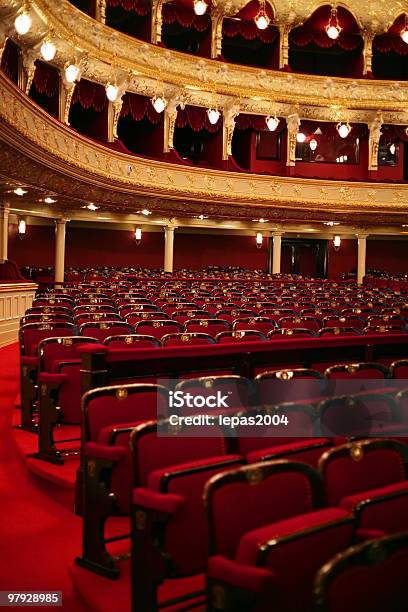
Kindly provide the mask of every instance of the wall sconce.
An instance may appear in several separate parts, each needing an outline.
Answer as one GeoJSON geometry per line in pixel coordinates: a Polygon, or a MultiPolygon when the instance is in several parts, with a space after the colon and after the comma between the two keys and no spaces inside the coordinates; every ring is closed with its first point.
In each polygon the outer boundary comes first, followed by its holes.
{"type": "Polygon", "coordinates": [[[339,235],[335,235],[333,238],[333,246],[335,250],[336,251],[338,251],[340,249],[341,243],[341,238],[339,235]]]}
{"type": "Polygon", "coordinates": [[[263,235],[261,232],[257,232],[256,235],[256,246],[259,250],[262,246],[263,242],[263,235]]]}
{"type": "Polygon", "coordinates": [[[139,246],[141,242],[142,238],[142,229],[140,228],[136,228],[135,231],[135,242],[137,246],[139,246]]]}
{"type": "Polygon", "coordinates": [[[18,224],[18,232],[20,239],[23,239],[25,237],[26,231],[26,221],[23,219],[19,219],[18,224]]]}

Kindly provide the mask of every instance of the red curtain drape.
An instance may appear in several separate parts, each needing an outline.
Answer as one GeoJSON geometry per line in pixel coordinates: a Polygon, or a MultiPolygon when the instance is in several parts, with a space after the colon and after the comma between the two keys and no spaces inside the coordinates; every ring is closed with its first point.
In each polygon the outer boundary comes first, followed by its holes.
{"type": "Polygon", "coordinates": [[[168,24],[177,23],[184,28],[193,28],[199,32],[203,32],[208,29],[211,23],[211,19],[208,13],[200,16],[196,15],[192,7],[191,8],[184,6],[168,3],[164,3],[162,11],[162,18],[164,23],[168,24]]]}
{"type": "Polygon", "coordinates": [[[331,18],[331,5],[325,5],[316,10],[306,22],[301,26],[293,30],[290,34],[290,42],[295,45],[301,47],[311,44],[314,44],[321,48],[329,48],[338,45],[343,49],[349,51],[356,49],[364,44],[359,31],[358,25],[352,14],[346,9],[342,7],[337,7],[337,16],[338,22],[342,30],[338,38],[335,40],[330,39],[327,35],[325,28],[331,18]]]}
{"type": "Polygon", "coordinates": [[[8,78],[16,82],[18,78],[18,68],[19,50],[17,46],[8,38],[2,55],[1,62],[1,68],[8,78]]]}
{"type": "Polygon", "coordinates": [[[317,136],[318,139],[322,138],[326,140],[331,139],[333,140],[338,139],[346,143],[351,139],[355,140],[357,138],[363,140],[368,138],[368,127],[364,124],[349,123],[352,129],[348,137],[344,139],[341,139],[336,128],[337,124],[333,123],[321,123],[310,121],[302,121],[298,131],[304,133],[307,137],[311,136],[319,127],[322,133],[323,134],[317,136]]]}
{"type": "Polygon", "coordinates": [[[77,102],[85,109],[92,109],[97,112],[102,112],[106,107],[108,102],[105,90],[103,86],[84,79],[81,79],[76,85],[72,100],[73,104],[77,102]]]}
{"type": "Polygon", "coordinates": [[[224,19],[223,22],[222,32],[224,37],[232,38],[238,36],[238,35],[247,40],[259,39],[264,43],[272,43],[278,38],[279,32],[275,26],[269,26],[266,30],[261,30],[258,28],[253,20],[224,19]]]}
{"type": "Polygon", "coordinates": [[[406,44],[398,34],[388,33],[384,33],[386,34],[376,36],[373,41],[373,48],[381,53],[385,53],[394,52],[398,54],[403,56],[408,55],[408,44],[406,44]]]}
{"type": "Polygon", "coordinates": [[[114,8],[119,7],[126,11],[130,12],[130,11],[134,12],[140,16],[144,16],[148,14],[151,10],[151,4],[149,0],[107,0],[107,5],[114,8]]]}
{"type": "Polygon", "coordinates": [[[209,122],[207,114],[207,109],[200,107],[190,106],[186,106],[184,110],[179,110],[177,115],[176,126],[182,128],[188,126],[195,132],[205,130],[211,133],[215,133],[222,127],[222,118],[221,115],[217,123],[213,125],[209,122]]]}
{"type": "Polygon", "coordinates": [[[49,97],[53,97],[58,94],[59,86],[59,73],[57,69],[46,63],[37,60],[36,67],[33,80],[33,84],[36,90],[41,94],[43,94],[49,97]]]}
{"type": "Polygon", "coordinates": [[[383,139],[384,138],[387,140],[399,140],[404,142],[408,142],[408,136],[406,132],[406,126],[392,125],[383,125],[381,130],[383,139]]]}
{"type": "Polygon", "coordinates": [[[337,40],[330,39],[324,30],[310,30],[304,26],[303,26],[292,31],[290,35],[290,40],[295,46],[302,47],[313,44],[321,48],[330,48],[337,45],[344,50],[349,51],[354,50],[363,45],[362,39],[360,35],[346,32],[341,32],[337,40]]]}
{"type": "Polygon", "coordinates": [[[150,98],[136,94],[130,93],[126,93],[123,99],[123,105],[121,111],[121,117],[131,116],[136,121],[141,121],[145,118],[154,125],[156,125],[161,121],[162,114],[157,113],[153,106],[150,98]]]}
{"type": "MultiPolygon", "coordinates": [[[[242,130],[252,129],[257,132],[267,130],[265,119],[265,116],[246,114],[242,113],[237,117],[235,121],[235,125],[237,129],[242,130]]],[[[285,120],[281,119],[275,132],[277,134],[281,132],[286,128],[286,124],[285,120]]]]}

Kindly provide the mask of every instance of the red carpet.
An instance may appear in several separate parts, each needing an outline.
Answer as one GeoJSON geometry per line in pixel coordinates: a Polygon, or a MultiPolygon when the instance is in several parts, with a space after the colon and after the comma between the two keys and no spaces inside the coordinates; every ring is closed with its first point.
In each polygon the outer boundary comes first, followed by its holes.
{"type": "MultiPolygon", "coordinates": [[[[70,510],[59,503],[49,494],[37,486],[23,464],[14,443],[11,426],[15,401],[19,390],[18,348],[16,344],[0,349],[0,508],[1,515],[0,526],[1,557],[0,564],[0,590],[48,590],[63,591],[63,605],[61,609],[71,612],[84,612],[90,610],[73,594],[72,583],[68,574],[68,568],[73,559],[80,552],[81,532],[81,521],[70,510]]],[[[50,608],[35,607],[39,610],[50,610],[50,608]]]]}

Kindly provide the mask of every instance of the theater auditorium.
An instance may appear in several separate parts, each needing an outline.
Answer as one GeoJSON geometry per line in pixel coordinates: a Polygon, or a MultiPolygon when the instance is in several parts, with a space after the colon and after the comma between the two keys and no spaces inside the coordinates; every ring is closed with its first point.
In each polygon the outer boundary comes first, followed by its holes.
{"type": "Polygon", "coordinates": [[[271,0],[0,0],[0,607],[99,612],[408,612],[408,0],[347,0],[343,2],[271,0]]]}

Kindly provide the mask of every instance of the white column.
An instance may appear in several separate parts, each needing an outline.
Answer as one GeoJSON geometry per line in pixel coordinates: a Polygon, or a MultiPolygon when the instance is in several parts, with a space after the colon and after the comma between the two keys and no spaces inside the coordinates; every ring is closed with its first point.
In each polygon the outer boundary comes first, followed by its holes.
{"type": "Polygon", "coordinates": [[[358,244],[358,253],[357,276],[357,283],[362,284],[364,277],[366,273],[366,244],[367,234],[357,234],[358,244]]]}
{"type": "Polygon", "coordinates": [[[165,240],[164,263],[164,272],[173,272],[174,243],[174,233],[175,227],[170,225],[165,227],[165,240]]]}
{"type": "Polygon", "coordinates": [[[274,232],[272,235],[273,239],[273,248],[272,271],[273,274],[279,274],[281,270],[281,243],[282,233],[278,232],[274,232]]]}
{"type": "Polygon", "coordinates": [[[0,207],[0,263],[2,263],[8,259],[8,234],[9,212],[9,208],[7,205],[0,207]]]}
{"type": "Polygon", "coordinates": [[[57,219],[55,223],[56,223],[55,241],[55,275],[54,279],[56,284],[63,283],[64,281],[64,273],[65,251],[66,219],[57,219]]]}

